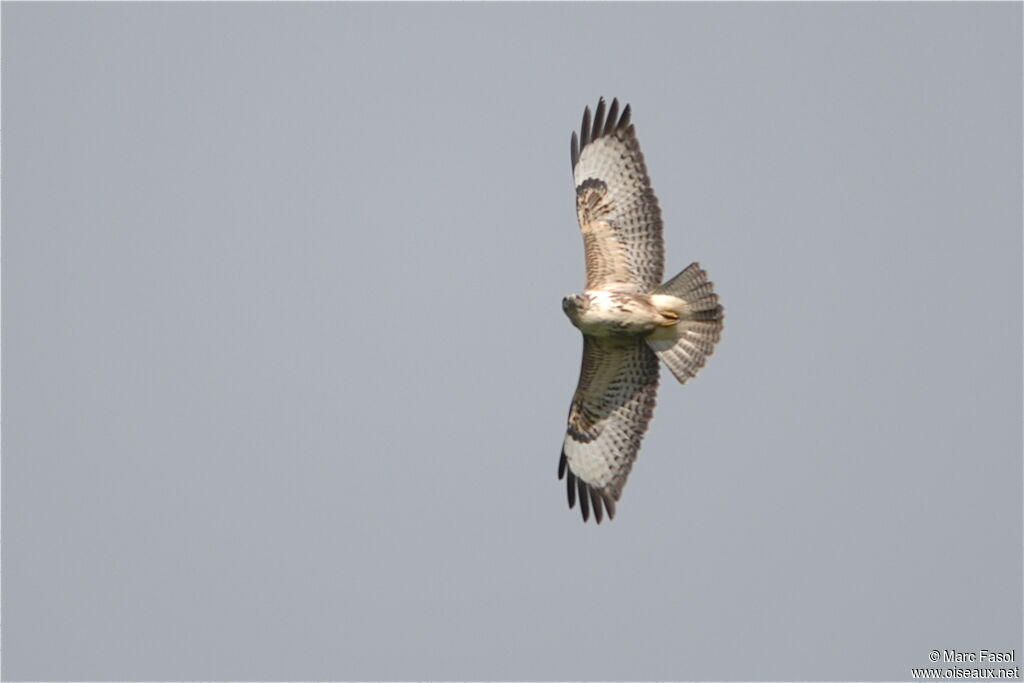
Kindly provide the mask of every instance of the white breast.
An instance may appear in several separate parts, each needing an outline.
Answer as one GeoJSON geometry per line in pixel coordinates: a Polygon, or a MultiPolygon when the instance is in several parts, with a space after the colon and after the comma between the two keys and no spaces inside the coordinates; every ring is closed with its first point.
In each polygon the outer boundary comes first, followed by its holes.
{"type": "Polygon", "coordinates": [[[638,334],[645,334],[654,329],[658,319],[657,313],[644,297],[613,292],[597,291],[587,291],[589,305],[582,313],[578,326],[584,333],[596,336],[604,336],[638,334]]]}

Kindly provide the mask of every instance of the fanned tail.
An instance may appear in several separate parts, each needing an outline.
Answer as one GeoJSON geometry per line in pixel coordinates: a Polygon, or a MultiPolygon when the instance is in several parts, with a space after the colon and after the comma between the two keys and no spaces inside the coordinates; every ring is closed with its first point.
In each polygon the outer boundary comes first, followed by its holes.
{"type": "Polygon", "coordinates": [[[652,303],[666,318],[664,324],[645,338],[648,345],[681,383],[695,376],[713,350],[720,338],[723,325],[724,313],[706,273],[697,263],[693,263],[677,275],[656,289],[651,296],[652,303]]]}

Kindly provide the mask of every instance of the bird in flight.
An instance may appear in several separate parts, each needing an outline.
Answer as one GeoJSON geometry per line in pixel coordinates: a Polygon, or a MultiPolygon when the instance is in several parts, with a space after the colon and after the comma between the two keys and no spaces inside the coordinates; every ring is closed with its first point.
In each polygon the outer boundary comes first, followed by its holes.
{"type": "Polygon", "coordinates": [[[611,519],[653,413],[661,360],[681,384],[697,374],[719,339],[723,325],[723,309],[704,270],[696,262],[662,284],[664,261],[661,214],[632,125],[629,104],[620,113],[617,98],[607,108],[601,98],[592,117],[588,106],[584,111],[580,135],[571,134],[571,155],[579,225],[583,236],[586,266],[585,292],[564,297],[562,310],[583,334],[583,355],[579,381],[569,409],[568,424],[559,463],[559,479],[566,478],[569,508],[574,508],[578,497],[584,523],[589,519],[591,507],[598,524],[605,510],[611,519]]]}

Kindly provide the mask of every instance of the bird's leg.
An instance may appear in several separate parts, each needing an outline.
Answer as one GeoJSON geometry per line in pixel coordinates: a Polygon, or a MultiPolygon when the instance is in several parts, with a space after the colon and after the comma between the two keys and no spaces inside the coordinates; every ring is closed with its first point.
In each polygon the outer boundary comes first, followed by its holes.
{"type": "Polygon", "coordinates": [[[668,327],[672,326],[678,323],[680,317],[677,312],[670,310],[663,310],[659,312],[663,319],[659,323],[661,326],[668,327]]]}

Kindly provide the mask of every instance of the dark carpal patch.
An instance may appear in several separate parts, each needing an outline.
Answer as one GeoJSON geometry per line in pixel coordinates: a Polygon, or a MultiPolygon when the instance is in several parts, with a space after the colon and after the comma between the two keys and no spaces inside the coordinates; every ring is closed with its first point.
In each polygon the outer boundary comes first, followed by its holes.
{"type": "Polygon", "coordinates": [[[586,228],[596,221],[609,219],[613,215],[614,207],[613,202],[607,186],[603,181],[593,178],[588,178],[579,185],[576,190],[577,198],[577,211],[582,231],[586,231],[586,228]]]}
{"type": "Polygon", "coordinates": [[[567,428],[567,435],[575,441],[579,443],[589,443],[599,436],[599,434],[594,434],[576,429],[575,427],[570,424],[567,428]]]}
{"type": "Polygon", "coordinates": [[[584,180],[576,187],[576,192],[577,196],[581,196],[588,190],[594,190],[602,194],[607,192],[607,184],[599,179],[591,177],[584,180]]]}

